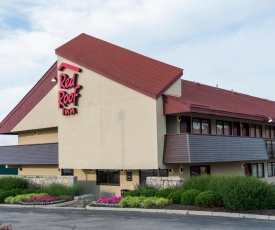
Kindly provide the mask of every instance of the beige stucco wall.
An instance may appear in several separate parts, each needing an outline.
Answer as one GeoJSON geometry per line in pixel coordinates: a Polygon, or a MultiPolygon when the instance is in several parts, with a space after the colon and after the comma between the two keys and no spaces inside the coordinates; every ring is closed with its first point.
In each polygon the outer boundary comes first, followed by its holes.
{"type": "Polygon", "coordinates": [[[115,193],[115,196],[120,196],[121,194],[121,189],[126,189],[133,190],[135,186],[139,183],[139,171],[137,170],[127,170],[120,172],[120,186],[104,185],[96,185],[96,170],[91,171],[89,170],[74,170],[74,175],[78,177],[78,182],[82,185],[85,191],[85,193],[90,193],[95,194],[97,198],[100,197],[101,192],[106,192],[115,193]],[[127,171],[131,171],[132,173],[132,181],[127,181],[126,178],[126,173],[127,171]]]}
{"type": "Polygon", "coordinates": [[[48,166],[38,165],[33,166],[29,165],[25,165],[27,166],[21,166],[19,167],[23,170],[18,170],[18,175],[35,175],[39,176],[43,175],[52,176],[59,176],[61,175],[61,171],[59,169],[57,165],[48,166]]]}
{"type": "Polygon", "coordinates": [[[18,135],[18,144],[21,145],[33,144],[50,143],[57,143],[58,141],[58,129],[56,128],[50,128],[48,129],[40,129],[27,131],[19,132],[18,135]]]}
{"type": "Polygon", "coordinates": [[[179,97],[181,96],[181,88],[182,90],[181,83],[181,78],[179,79],[170,87],[164,92],[165,95],[169,95],[179,97]]]}
{"type": "Polygon", "coordinates": [[[28,130],[45,129],[43,128],[57,127],[57,115],[58,111],[57,102],[57,90],[58,90],[57,86],[55,86],[34,108],[13,128],[11,132],[16,132],[28,130]]]}
{"type": "MultiPolygon", "coordinates": [[[[79,74],[78,83],[84,87],[78,92],[82,95],[79,100],[78,114],[70,116],[62,116],[61,108],[58,113],[58,124],[59,160],[61,168],[96,169],[138,169],[157,168],[158,154],[157,138],[156,105],[156,100],[153,99],[91,71],[85,68],[81,67],[83,71],[79,74]]],[[[62,58],[58,58],[58,65],[63,62],[79,66],[62,58]]],[[[71,72],[67,68],[65,72],[71,76],[71,72]]]]}

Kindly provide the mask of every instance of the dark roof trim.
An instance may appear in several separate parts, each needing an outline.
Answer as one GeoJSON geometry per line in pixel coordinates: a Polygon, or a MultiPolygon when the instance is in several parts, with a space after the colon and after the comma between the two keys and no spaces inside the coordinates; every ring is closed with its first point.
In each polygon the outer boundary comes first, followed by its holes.
{"type": "Polygon", "coordinates": [[[50,68],[36,84],[25,96],[16,106],[4,119],[0,124],[0,134],[5,134],[11,132],[12,129],[31,111],[48,93],[55,85],[56,84],[51,81],[52,78],[57,76],[57,63],[55,62],[50,68]]]}

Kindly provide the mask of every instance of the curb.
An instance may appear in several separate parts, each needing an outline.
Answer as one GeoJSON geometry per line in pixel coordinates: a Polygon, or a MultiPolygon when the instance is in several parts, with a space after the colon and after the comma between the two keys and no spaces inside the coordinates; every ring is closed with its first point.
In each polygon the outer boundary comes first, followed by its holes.
{"type": "Polygon", "coordinates": [[[157,213],[161,213],[172,214],[185,215],[206,216],[220,217],[237,218],[249,219],[266,220],[275,221],[275,216],[263,215],[247,214],[241,213],[237,213],[217,212],[203,211],[183,210],[176,210],[156,209],[151,209],[131,208],[116,208],[100,207],[96,207],[86,206],[86,210],[102,211],[105,210],[111,211],[132,212],[136,212],[157,213]]]}

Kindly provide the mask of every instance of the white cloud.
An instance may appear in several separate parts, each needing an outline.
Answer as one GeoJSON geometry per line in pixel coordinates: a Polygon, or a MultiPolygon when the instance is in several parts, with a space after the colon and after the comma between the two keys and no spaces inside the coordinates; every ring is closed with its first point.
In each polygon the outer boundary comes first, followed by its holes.
{"type": "Polygon", "coordinates": [[[272,75],[275,71],[274,63],[275,44],[274,46],[275,34],[273,29],[275,22],[275,2],[271,0],[210,0],[206,1],[202,0],[143,0],[129,1],[97,0],[93,1],[41,0],[34,1],[28,0],[19,1],[12,0],[1,2],[0,15],[0,93],[4,90],[11,92],[0,108],[0,118],[6,115],[23,96],[28,89],[35,84],[53,63],[56,59],[54,49],[83,32],[151,57],[185,69],[183,78],[211,85],[219,84],[220,87],[274,100],[273,87],[275,81],[272,75]],[[24,18],[22,27],[16,27],[8,21],[17,17],[24,18]]]}

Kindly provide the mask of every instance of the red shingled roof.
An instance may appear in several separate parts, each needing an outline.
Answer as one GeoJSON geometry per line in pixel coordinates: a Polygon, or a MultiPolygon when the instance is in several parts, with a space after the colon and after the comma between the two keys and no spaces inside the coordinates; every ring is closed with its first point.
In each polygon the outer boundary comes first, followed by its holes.
{"type": "Polygon", "coordinates": [[[156,60],[149,58],[134,52],[112,44],[85,34],[81,34],[60,47],[56,49],[56,54],[75,63],[91,70],[119,83],[155,99],[157,98],[182,76],[183,70],[156,60]]]}
{"type": "Polygon", "coordinates": [[[209,86],[184,80],[182,80],[182,97],[163,96],[164,100],[164,114],[171,114],[189,112],[208,114],[230,117],[247,119],[261,121],[265,121],[269,116],[275,121],[275,102],[231,91],[209,86]]]}

